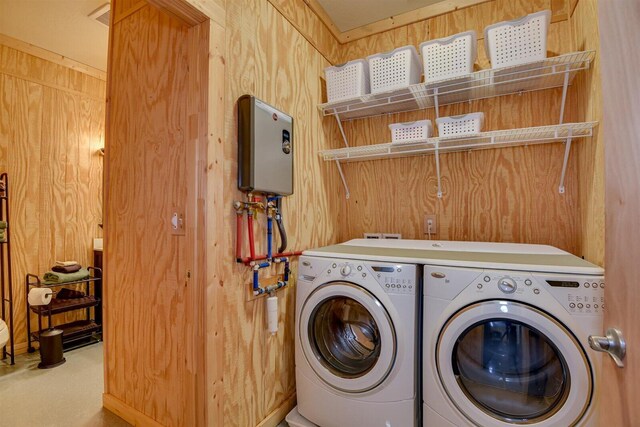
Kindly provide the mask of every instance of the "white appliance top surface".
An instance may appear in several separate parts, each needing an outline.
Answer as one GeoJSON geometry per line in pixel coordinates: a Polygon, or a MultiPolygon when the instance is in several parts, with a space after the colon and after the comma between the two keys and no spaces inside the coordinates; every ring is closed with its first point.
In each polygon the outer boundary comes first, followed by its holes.
{"type": "Polygon", "coordinates": [[[553,246],[543,245],[508,243],[484,242],[452,241],[428,240],[386,239],[355,239],[342,243],[342,245],[372,247],[429,250],[451,251],[460,252],[483,252],[500,253],[523,254],[552,254],[561,255],[568,253],[553,246]]]}
{"type": "Polygon", "coordinates": [[[391,239],[355,239],[344,243],[305,251],[303,255],[312,256],[407,263],[509,270],[596,275],[604,275],[604,270],[600,267],[553,246],[504,243],[447,241],[391,239]]]}

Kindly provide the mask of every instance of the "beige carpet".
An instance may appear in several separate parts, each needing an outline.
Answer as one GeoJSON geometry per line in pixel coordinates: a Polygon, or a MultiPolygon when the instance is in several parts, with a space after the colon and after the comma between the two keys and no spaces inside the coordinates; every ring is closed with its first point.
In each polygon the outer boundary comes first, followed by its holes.
{"type": "Polygon", "coordinates": [[[17,356],[16,365],[12,367],[0,360],[0,427],[126,427],[130,425],[112,413],[102,409],[103,375],[103,351],[102,342],[65,353],[66,363],[56,368],[43,370],[37,368],[39,353],[17,356]]]}

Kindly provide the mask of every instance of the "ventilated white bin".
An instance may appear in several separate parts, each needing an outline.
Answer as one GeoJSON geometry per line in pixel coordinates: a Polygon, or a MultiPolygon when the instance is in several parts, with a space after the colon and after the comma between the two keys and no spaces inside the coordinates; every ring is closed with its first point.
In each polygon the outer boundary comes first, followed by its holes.
{"type": "Polygon", "coordinates": [[[391,52],[375,54],[367,57],[369,67],[371,91],[372,94],[380,93],[403,88],[420,82],[422,72],[422,68],[418,54],[414,46],[406,46],[395,49],[391,52]]]}
{"type": "Polygon", "coordinates": [[[436,123],[438,127],[439,137],[445,138],[452,137],[460,137],[477,135],[481,132],[484,119],[484,114],[480,112],[463,115],[446,117],[436,119],[436,123]]]}
{"type": "Polygon", "coordinates": [[[531,14],[515,20],[497,23],[486,27],[484,31],[486,48],[493,68],[513,66],[545,59],[547,50],[547,35],[552,11],[546,10],[531,14]]]}
{"type": "Polygon", "coordinates": [[[358,59],[343,64],[325,68],[325,75],[327,86],[327,97],[329,102],[333,102],[362,96],[368,94],[370,90],[368,64],[366,60],[362,59],[358,59]]]}
{"type": "Polygon", "coordinates": [[[433,132],[432,122],[429,120],[420,120],[420,121],[391,124],[389,126],[392,136],[392,143],[406,143],[423,141],[431,137],[433,132]]]}
{"type": "Polygon", "coordinates": [[[419,48],[422,55],[425,80],[426,83],[463,76],[473,72],[473,67],[477,54],[477,39],[475,31],[468,31],[445,38],[427,41],[420,44],[419,48]]]}

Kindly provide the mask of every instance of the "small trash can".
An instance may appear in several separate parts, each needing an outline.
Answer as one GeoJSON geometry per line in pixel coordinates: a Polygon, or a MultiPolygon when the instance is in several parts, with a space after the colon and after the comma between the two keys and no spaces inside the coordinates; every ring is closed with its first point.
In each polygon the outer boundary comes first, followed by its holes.
{"type": "Polygon", "coordinates": [[[63,331],[59,329],[51,329],[41,332],[39,340],[41,361],[38,365],[38,368],[43,369],[53,368],[66,362],[63,353],[63,344],[62,339],[63,331]]]}

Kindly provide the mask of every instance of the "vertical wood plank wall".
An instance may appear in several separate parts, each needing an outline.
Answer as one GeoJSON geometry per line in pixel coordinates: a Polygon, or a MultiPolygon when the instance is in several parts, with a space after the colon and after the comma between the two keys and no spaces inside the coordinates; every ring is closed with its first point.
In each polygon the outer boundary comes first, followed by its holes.
{"type": "MultiPolygon", "coordinates": [[[[335,219],[340,209],[339,176],[333,165],[326,164],[319,159],[317,150],[339,146],[335,127],[323,120],[316,106],[322,97],[321,77],[329,62],[269,1],[241,0],[226,3],[226,44],[225,63],[227,82],[225,89],[224,163],[213,167],[222,167],[224,202],[212,216],[224,215],[221,246],[222,268],[216,281],[209,285],[218,287],[216,293],[222,297],[223,339],[224,348],[219,352],[224,357],[223,394],[224,426],[255,426],[279,408],[286,408],[293,404],[295,390],[294,345],[295,280],[291,280],[291,286],[278,292],[280,329],[276,335],[270,335],[267,330],[264,298],[251,299],[250,292],[251,277],[248,268],[236,264],[234,257],[235,235],[233,201],[243,197],[237,189],[237,128],[236,101],[241,95],[252,94],[294,117],[293,148],[295,165],[294,194],[284,200],[284,220],[289,238],[289,249],[298,250],[334,243],[339,240],[338,223],[335,219]]],[[[266,252],[264,226],[257,231],[258,252],[266,252]]],[[[300,2],[291,2],[290,12],[295,14],[295,7],[306,7],[300,2]]],[[[283,419],[285,412],[270,418],[271,422],[283,419]]],[[[263,225],[266,220],[263,215],[258,219],[263,225]]],[[[294,278],[297,266],[293,263],[294,278]]]]}
{"type": "Polygon", "coordinates": [[[204,236],[204,164],[206,153],[208,42],[209,23],[192,27],[144,2],[112,1],[114,16],[111,33],[105,180],[105,387],[104,404],[137,423],[171,426],[195,426],[204,424],[205,378],[204,353],[204,279],[201,248],[204,236]],[[170,221],[174,212],[183,214],[185,229],[183,234],[173,234],[170,221]]]}
{"type": "MultiPolygon", "coordinates": [[[[20,353],[26,351],[26,318],[24,280],[26,273],[41,274],[49,270],[55,260],[76,260],[85,266],[92,263],[93,238],[103,235],[98,225],[102,220],[102,180],[103,158],[97,151],[104,146],[105,81],[32,55],[15,48],[0,44],[0,171],[8,171],[10,183],[10,199],[16,351],[20,353]]],[[[55,322],[75,320],[76,316],[84,316],[83,311],[56,316],[55,322]]]]}
{"type": "MultiPolygon", "coordinates": [[[[476,240],[552,244],[580,256],[589,252],[582,245],[582,223],[589,214],[581,215],[583,200],[576,151],[570,156],[565,195],[557,193],[564,150],[564,143],[442,155],[441,160],[444,198],[437,200],[434,156],[354,163],[343,166],[352,196],[345,203],[341,238],[361,237],[364,232],[402,233],[404,238],[425,238],[424,215],[430,213],[438,214],[438,227],[436,238],[452,240],[476,240]]],[[[352,42],[343,46],[343,62],[409,44],[417,45],[422,41],[446,36],[472,29],[478,33],[478,59],[475,67],[486,68],[490,67],[484,45],[483,28],[494,22],[513,18],[544,9],[552,9],[554,18],[549,30],[548,47],[549,55],[556,55],[572,51],[571,30],[564,3],[547,0],[519,1],[496,0],[450,13],[352,42]]],[[[441,116],[478,111],[485,112],[485,130],[492,130],[554,124],[559,122],[561,89],[550,90],[442,107],[441,116]]],[[[358,145],[385,142],[391,139],[387,124],[427,118],[435,121],[435,114],[432,110],[399,114],[347,123],[345,129],[351,145],[358,145]]],[[[576,90],[571,88],[564,120],[568,122],[578,120],[576,90]]],[[[573,145],[593,146],[594,142],[588,139],[573,145]]]]}
{"type": "MultiPolygon", "coordinates": [[[[581,221],[579,255],[583,255],[588,261],[604,266],[605,232],[604,147],[605,140],[604,128],[601,124],[595,131],[594,136],[587,144],[576,144],[575,149],[579,187],[579,213],[581,221]]],[[[580,0],[571,9],[570,19],[575,50],[596,50],[596,56],[590,72],[577,75],[573,86],[575,121],[598,121],[602,124],[602,96],[600,66],[600,44],[598,27],[597,0],[580,0]]]]}

